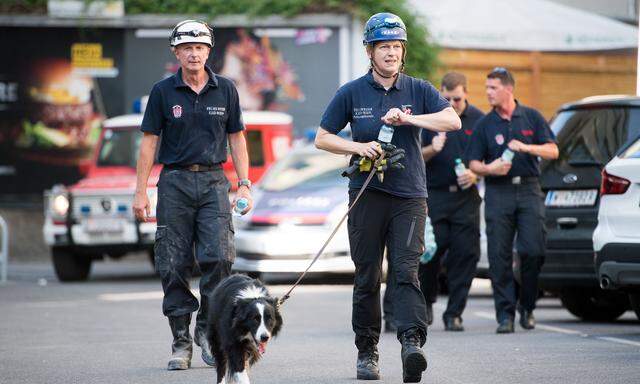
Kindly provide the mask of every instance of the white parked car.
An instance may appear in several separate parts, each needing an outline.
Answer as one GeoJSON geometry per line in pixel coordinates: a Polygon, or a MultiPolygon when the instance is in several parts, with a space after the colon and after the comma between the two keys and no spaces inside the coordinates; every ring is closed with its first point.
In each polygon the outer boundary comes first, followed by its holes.
{"type": "Polygon", "coordinates": [[[607,164],[602,173],[601,199],[598,217],[598,224],[593,235],[593,240],[595,255],[595,266],[600,284],[603,289],[618,289],[629,292],[631,305],[640,320],[640,137],[625,148],[607,164]]]}

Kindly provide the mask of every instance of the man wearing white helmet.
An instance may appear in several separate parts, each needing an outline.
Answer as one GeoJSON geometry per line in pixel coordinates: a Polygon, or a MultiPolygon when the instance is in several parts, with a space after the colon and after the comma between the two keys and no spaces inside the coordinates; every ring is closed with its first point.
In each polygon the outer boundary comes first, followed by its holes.
{"type": "Polygon", "coordinates": [[[150,94],[141,129],[144,134],[141,144],[137,168],[137,183],[134,205],[135,216],[141,221],[146,221],[151,209],[146,190],[158,140],[162,137],[157,160],[164,165],[158,183],[157,226],[155,249],[156,269],[161,278],[164,293],[163,312],[168,318],[173,337],[172,356],[168,363],[168,370],[181,370],[190,368],[192,353],[192,339],[189,329],[192,312],[199,310],[196,318],[195,343],[201,347],[203,360],[212,367],[215,363],[205,333],[206,327],[207,299],[221,279],[229,275],[235,256],[231,211],[238,199],[245,198],[249,202],[243,213],[251,210],[252,202],[248,177],[248,156],[237,90],[231,81],[213,73],[205,63],[215,42],[211,28],[203,21],[187,20],[176,25],[171,34],[170,45],[181,67],[176,74],[155,84],[150,94]],[[231,205],[227,196],[231,185],[222,172],[222,164],[227,158],[227,141],[230,147],[233,161],[239,181],[236,199],[231,205]],[[194,249],[196,259],[202,274],[200,281],[200,303],[191,292],[189,284],[194,265],[194,249]]]}

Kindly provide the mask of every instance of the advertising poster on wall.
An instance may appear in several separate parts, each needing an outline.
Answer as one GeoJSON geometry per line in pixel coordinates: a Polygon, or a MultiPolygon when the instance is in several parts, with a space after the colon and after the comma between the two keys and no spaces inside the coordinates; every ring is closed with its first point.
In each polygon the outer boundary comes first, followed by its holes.
{"type": "Polygon", "coordinates": [[[46,29],[24,28],[19,31],[22,37],[19,41],[8,37],[16,34],[15,29],[3,29],[0,33],[8,52],[20,52],[0,64],[0,77],[10,90],[6,101],[0,103],[0,193],[19,194],[39,193],[57,183],[72,183],[82,176],[83,165],[90,161],[100,132],[100,125],[110,110],[116,110],[117,105],[106,106],[103,92],[115,100],[114,94],[118,92],[119,72],[114,54],[121,49],[117,31],[81,31],[73,29],[59,29],[54,33],[47,34],[46,29]]]}
{"type": "MultiPolygon", "coordinates": [[[[9,28],[1,27],[0,40],[10,51],[21,52],[0,63],[0,196],[31,194],[36,196],[56,184],[70,185],[80,179],[92,160],[103,119],[132,112],[132,105],[149,92],[154,83],[178,71],[178,64],[168,45],[170,30],[166,29],[33,28],[9,28]],[[20,43],[9,37],[21,34],[20,43]]],[[[293,116],[297,134],[316,124],[323,107],[337,89],[339,75],[337,55],[338,49],[337,28],[215,28],[214,33],[216,42],[208,61],[213,71],[235,81],[243,110],[266,110],[287,112],[293,116]]]]}

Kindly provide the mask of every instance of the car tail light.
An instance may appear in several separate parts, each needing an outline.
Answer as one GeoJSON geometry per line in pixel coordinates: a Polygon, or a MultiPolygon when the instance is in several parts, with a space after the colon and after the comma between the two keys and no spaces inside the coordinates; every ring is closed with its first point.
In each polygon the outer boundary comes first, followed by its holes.
{"type": "Polygon", "coordinates": [[[616,176],[608,174],[603,168],[602,173],[602,178],[600,190],[600,196],[607,195],[624,194],[627,190],[631,184],[629,180],[616,176]]]}

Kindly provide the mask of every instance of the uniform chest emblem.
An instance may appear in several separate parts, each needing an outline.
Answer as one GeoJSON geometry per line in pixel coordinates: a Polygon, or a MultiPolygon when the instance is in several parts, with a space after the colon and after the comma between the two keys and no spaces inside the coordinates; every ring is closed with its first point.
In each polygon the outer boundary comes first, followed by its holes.
{"type": "Polygon", "coordinates": [[[505,137],[501,134],[497,134],[495,137],[495,140],[498,145],[503,145],[505,141],[504,138],[505,137]]]}
{"type": "Polygon", "coordinates": [[[182,115],[182,107],[179,105],[175,105],[172,107],[172,111],[174,118],[180,118],[182,115]]]}

